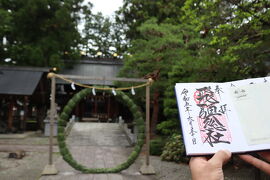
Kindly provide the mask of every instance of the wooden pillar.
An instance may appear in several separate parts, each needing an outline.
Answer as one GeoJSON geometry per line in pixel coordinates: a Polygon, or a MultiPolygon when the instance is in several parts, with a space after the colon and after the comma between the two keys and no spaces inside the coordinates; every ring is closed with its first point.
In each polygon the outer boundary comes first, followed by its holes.
{"type": "Polygon", "coordinates": [[[42,75],[40,82],[39,83],[40,91],[40,95],[42,104],[45,104],[46,102],[46,90],[45,90],[43,77],[42,75]]]}
{"type": "Polygon", "coordinates": [[[79,105],[82,103],[77,103],[76,107],[75,108],[75,114],[78,118],[80,114],[80,109],[78,108],[82,105],[79,105]]]}
{"type": "Polygon", "coordinates": [[[14,101],[13,97],[10,97],[10,99],[8,109],[8,121],[7,126],[8,124],[8,130],[12,131],[13,129],[13,117],[14,119],[13,115],[14,101]]]}
{"type": "Polygon", "coordinates": [[[80,104],[80,115],[79,119],[82,120],[82,119],[85,115],[85,111],[86,107],[85,109],[86,104],[85,101],[82,101],[80,104]]]}
{"type": "Polygon", "coordinates": [[[110,96],[107,96],[107,117],[110,118],[110,111],[111,105],[110,96]]]}
{"type": "MultiPolygon", "coordinates": [[[[40,92],[40,97],[41,103],[38,104],[37,109],[37,118],[36,118],[38,125],[38,129],[44,129],[44,123],[43,121],[46,116],[48,106],[44,104],[47,104],[47,92],[45,91],[48,91],[47,86],[45,84],[49,83],[47,81],[43,75],[42,76],[39,82],[40,92]]],[[[27,116],[29,117],[30,115],[28,114],[27,116]]]]}
{"type": "Polygon", "coordinates": [[[147,167],[149,165],[150,145],[150,87],[148,86],[146,86],[146,163],[147,167]]]}
{"type": "Polygon", "coordinates": [[[98,107],[96,106],[98,106],[97,99],[99,97],[95,96],[94,101],[95,105],[94,103],[94,113],[96,116],[98,112],[97,111],[98,107]]]}
{"type": "MultiPolygon", "coordinates": [[[[145,165],[144,163],[140,169],[141,173],[146,175],[155,174],[155,171],[153,167],[150,163],[150,157],[149,159],[150,153],[150,84],[148,84],[146,87],[146,120],[145,124],[146,128],[145,127],[146,135],[146,145],[145,143],[146,149],[146,158],[145,165]]],[[[149,79],[149,83],[153,80],[151,79],[149,79]]]]}
{"type": "Polygon", "coordinates": [[[48,78],[51,78],[51,94],[50,111],[50,129],[49,146],[49,164],[45,166],[44,171],[43,169],[42,175],[53,175],[58,173],[58,172],[54,164],[53,163],[53,143],[54,125],[55,115],[56,110],[55,103],[55,77],[54,73],[49,73],[48,76],[48,78]]]}
{"type": "Polygon", "coordinates": [[[21,130],[24,132],[26,129],[26,121],[28,114],[28,105],[27,107],[28,101],[28,96],[24,96],[23,111],[21,123],[21,130]]]}
{"type": "Polygon", "coordinates": [[[52,161],[53,141],[54,127],[55,111],[55,77],[54,75],[51,79],[51,95],[50,112],[50,143],[49,141],[50,145],[49,152],[50,152],[49,159],[49,163],[51,166],[53,159],[52,161]]]}

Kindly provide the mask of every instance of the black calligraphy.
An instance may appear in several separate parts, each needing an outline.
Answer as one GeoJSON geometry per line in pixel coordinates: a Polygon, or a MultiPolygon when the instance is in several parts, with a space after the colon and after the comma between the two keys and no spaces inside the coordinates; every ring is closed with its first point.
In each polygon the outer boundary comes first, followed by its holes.
{"type": "Polygon", "coordinates": [[[192,144],[196,144],[197,142],[195,135],[198,132],[194,130],[194,128],[193,124],[195,120],[194,119],[191,115],[192,107],[192,105],[190,103],[190,97],[188,97],[188,91],[187,89],[183,89],[182,94],[181,92],[181,96],[183,96],[183,99],[185,111],[186,112],[188,116],[187,115],[187,120],[190,126],[190,130],[189,133],[192,137],[192,144]]]}
{"type": "Polygon", "coordinates": [[[198,108],[199,107],[200,108],[199,113],[197,118],[203,143],[208,143],[213,148],[214,144],[221,143],[226,143],[230,144],[231,142],[231,136],[228,128],[226,115],[225,115],[227,110],[226,106],[228,105],[224,104],[221,104],[217,96],[224,92],[222,90],[220,87],[216,86],[214,90],[215,90],[215,92],[211,91],[211,87],[205,87],[196,89],[196,91],[194,94],[194,100],[198,108]]]}

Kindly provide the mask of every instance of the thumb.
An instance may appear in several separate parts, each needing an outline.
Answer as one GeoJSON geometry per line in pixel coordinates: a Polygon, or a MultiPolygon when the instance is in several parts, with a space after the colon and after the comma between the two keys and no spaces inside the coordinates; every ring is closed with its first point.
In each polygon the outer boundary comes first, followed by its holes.
{"type": "Polygon", "coordinates": [[[227,162],[231,157],[231,152],[230,152],[227,150],[220,150],[216,153],[215,154],[209,161],[210,161],[210,162],[219,166],[221,166],[227,162]]]}

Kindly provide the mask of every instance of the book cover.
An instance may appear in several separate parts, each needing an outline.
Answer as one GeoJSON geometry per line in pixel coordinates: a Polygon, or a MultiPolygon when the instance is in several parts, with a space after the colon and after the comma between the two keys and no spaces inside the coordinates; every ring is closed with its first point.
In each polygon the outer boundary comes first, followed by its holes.
{"type": "Polygon", "coordinates": [[[187,155],[197,155],[212,154],[221,149],[226,149],[234,153],[241,153],[251,151],[265,150],[270,149],[270,118],[269,116],[270,108],[269,104],[270,100],[270,77],[265,77],[222,83],[178,83],[175,85],[175,89],[180,118],[182,132],[186,149],[187,155]]]}

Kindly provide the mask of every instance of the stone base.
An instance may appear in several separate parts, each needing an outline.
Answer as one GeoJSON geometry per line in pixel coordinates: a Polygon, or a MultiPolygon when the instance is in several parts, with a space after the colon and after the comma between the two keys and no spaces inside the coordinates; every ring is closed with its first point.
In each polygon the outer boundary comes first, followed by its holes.
{"type": "Polygon", "coordinates": [[[150,165],[143,164],[140,169],[141,174],[146,175],[151,175],[155,174],[155,171],[152,165],[148,164],[150,165]]]}
{"type": "Polygon", "coordinates": [[[56,175],[58,172],[54,164],[50,165],[49,163],[48,165],[46,165],[41,175],[56,175]]]}

